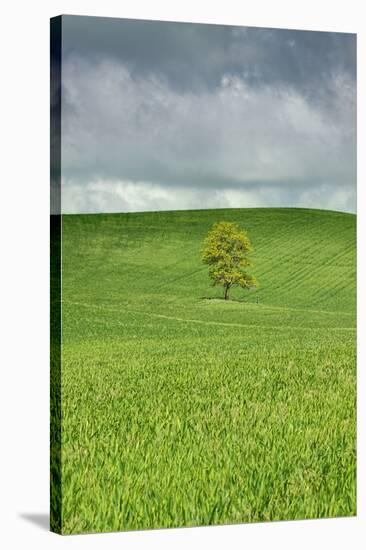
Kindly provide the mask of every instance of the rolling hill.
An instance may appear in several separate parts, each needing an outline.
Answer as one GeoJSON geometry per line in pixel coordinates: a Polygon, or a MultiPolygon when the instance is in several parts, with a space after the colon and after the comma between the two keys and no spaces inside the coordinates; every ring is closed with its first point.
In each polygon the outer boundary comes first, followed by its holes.
{"type": "Polygon", "coordinates": [[[258,208],[116,214],[65,215],[62,220],[62,416],[63,533],[87,531],[97,525],[98,531],[334,516],[355,515],[355,392],[356,216],[332,211],[283,208],[258,208]],[[203,238],[216,221],[234,221],[247,231],[253,246],[253,273],[261,285],[254,293],[235,289],[229,302],[222,301],[222,289],[212,287],[200,255],[203,238]]]}

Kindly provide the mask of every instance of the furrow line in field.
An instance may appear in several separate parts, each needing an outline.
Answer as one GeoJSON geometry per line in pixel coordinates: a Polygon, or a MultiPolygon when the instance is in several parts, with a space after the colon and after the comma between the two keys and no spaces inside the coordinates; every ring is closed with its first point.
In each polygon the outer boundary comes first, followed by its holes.
{"type": "MultiPolygon", "coordinates": [[[[289,331],[293,330],[304,331],[317,331],[321,330],[334,331],[355,331],[355,327],[304,327],[260,325],[237,323],[229,323],[217,321],[208,321],[196,319],[189,319],[150,312],[126,308],[125,311],[135,314],[146,315],[152,317],[187,323],[191,323],[215,326],[222,326],[243,328],[248,329],[253,328],[257,329],[278,330],[282,330],[289,331]]],[[[101,309],[111,311],[119,311],[115,308],[108,308],[108,307],[91,304],[86,304],[74,302],[66,302],[69,304],[92,308],[93,309],[101,309]]]]}

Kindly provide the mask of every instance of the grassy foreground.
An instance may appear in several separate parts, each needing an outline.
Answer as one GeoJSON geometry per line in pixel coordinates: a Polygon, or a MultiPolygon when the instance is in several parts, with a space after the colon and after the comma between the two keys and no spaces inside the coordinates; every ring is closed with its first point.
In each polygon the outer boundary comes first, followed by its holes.
{"type": "Polygon", "coordinates": [[[232,209],[177,212],[63,216],[62,270],[62,533],[72,533],[354,515],[356,511],[355,462],[355,215],[327,211],[294,209],[232,209]],[[255,250],[252,257],[261,287],[255,294],[234,289],[231,302],[223,302],[220,289],[211,287],[206,268],[199,260],[202,241],[213,222],[237,221],[248,233],[255,250]]]}

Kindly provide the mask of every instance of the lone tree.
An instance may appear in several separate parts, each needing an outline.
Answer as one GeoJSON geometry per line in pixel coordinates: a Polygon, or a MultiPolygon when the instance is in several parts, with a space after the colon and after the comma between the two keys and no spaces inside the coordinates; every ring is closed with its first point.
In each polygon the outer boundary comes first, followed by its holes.
{"type": "Polygon", "coordinates": [[[237,224],[223,221],[214,224],[204,241],[202,253],[202,261],[209,266],[209,275],[213,281],[213,285],[223,285],[224,291],[224,300],[229,299],[229,292],[231,287],[238,286],[248,289],[252,288],[256,286],[256,279],[245,270],[252,265],[248,257],[248,253],[253,251],[248,237],[245,231],[241,230],[237,224]]]}

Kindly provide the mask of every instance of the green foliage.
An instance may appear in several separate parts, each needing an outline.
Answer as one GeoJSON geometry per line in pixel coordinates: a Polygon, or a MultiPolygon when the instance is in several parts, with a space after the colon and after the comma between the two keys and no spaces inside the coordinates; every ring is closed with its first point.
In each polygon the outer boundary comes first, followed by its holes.
{"type": "Polygon", "coordinates": [[[239,228],[237,224],[229,222],[223,222],[215,223],[205,239],[202,254],[202,261],[209,265],[209,276],[213,281],[213,285],[222,285],[224,288],[224,298],[229,299],[229,291],[231,287],[236,286],[246,289],[250,289],[258,285],[253,276],[247,272],[247,268],[252,265],[248,257],[248,253],[253,251],[247,234],[239,228]]]}
{"type": "Polygon", "coordinates": [[[256,271],[261,282],[259,305],[251,294],[241,303],[241,287],[232,288],[233,301],[217,300],[218,288],[207,288],[207,267],[198,260],[203,237],[217,219],[218,211],[164,212],[135,214],[73,215],[63,217],[62,334],[62,533],[70,533],[344,516],[356,514],[355,244],[355,215],[327,211],[294,209],[232,209],[219,212],[224,219],[244,226],[255,237],[256,271]],[[281,261],[272,252],[281,250],[281,261]]]}

